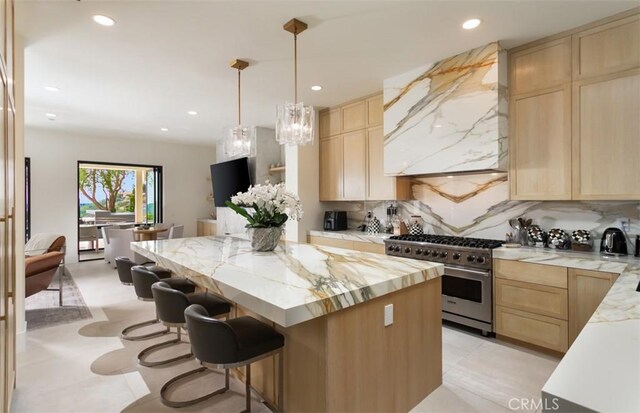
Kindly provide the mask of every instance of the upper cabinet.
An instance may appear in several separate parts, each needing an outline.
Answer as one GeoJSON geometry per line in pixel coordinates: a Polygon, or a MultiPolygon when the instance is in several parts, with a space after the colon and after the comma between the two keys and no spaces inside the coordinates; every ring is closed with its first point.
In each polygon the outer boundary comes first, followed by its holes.
{"type": "Polygon", "coordinates": [[[494,42],[384,80],[384,170],[386,174],[397,176],[507,170],[507,56],[498,43],[494,42]]]}
{"type": "Polygon", "coordinates": [[[640,196],[640,133],[640,16],[637,10],[574,31],[563,37],[522,46],[510,51],[510,74],[509,141],[511,198],[518,200],[638,200],[640,196]]]}
{"type": "Polygon", "coordinates": [[[382,130],[382,117],[383,113],[382,94],[373,96],[334,108],[324,110],[319,113],[320,141],[320,201],[357,200],[394,200],[411,199],[410,178],[388,177],[384,175],[383,166],[384,140],[382,130]]]}

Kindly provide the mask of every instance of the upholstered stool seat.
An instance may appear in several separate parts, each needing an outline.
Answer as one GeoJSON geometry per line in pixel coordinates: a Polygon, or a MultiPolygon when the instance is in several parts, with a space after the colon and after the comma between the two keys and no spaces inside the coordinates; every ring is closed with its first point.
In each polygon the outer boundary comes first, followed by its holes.
{"type": "MultiPolygon", "coordinates": [[[[124,256],[120,256],[115,258],[116,265],[117,271],[120,281],[124,285],[133,285],[131,270],[133,266],[139,265],[132,260],[128,257],[124,256]]],[[[149,263],[141,264],[148,268],[156,266],[154,262],[147,262],[149,263]]],[[[170,277],[171,273],[170,270],[162,269],[169,273],[166,276],[163,272],[161,278],[170,277]]]]}
{"type": "Polygon", "coordinates": [[[182,374],[168,381],[161,389],[161,399],[164,404],[173,407],[183,407],[200,402],[227,391],[229,387],[229,369],[242,366],[246,368],[245,379],[246,395],[245,393],[246,412],[251,411],[251,364],[266,357],[278,355],[279,366],[278,370],[277,399],[279,412],[283,410],[283,378],[284,366],[282,350],[285,342],[284,336],[276,331],[273,327],[247,316],[225,321],[217,320],[210,317],[204,305],[192,304],[185,311],[185,317],[193,354],[199,360],[203,367],[182,374]],[[171,386],[184,379],[209,369],[221,369],[225,369],[225,386],[197,399],[183,402],[172,402],[164,396],[171,386]]]}
{"type": "Polygon", "coordinates": [[[168,278],[170,277],[160,278],[158,274],[165,276],[168,270],[157,267],[148,268],[143,266],[134,266],[131,270],[135,290],[139,300],[146,301],[153,301],[154,299],[151,287],[154,283],[162,280],[171,286],[171,288],[179,290],[186,294],[195,292],[195,285],[187,279],[181,278],[168,278]]]}
{"type": "Polygon", "coordinates": [[[151,287],[152,292],[156,306],[156,312],[160,321],[168,328],[176,327],[177,338],[151,346],[141,351],[138,355],[139,364],[148,367],[152,367],[170,363],[176,361],[193,357],[191,352],[168,359],[150,362],[146,358],[152,353],[162,348],[177,344],[182,343],[182,329],[186,328],[186,322],[184,314],[187,307],[195,302],[199,303],[210,310],[212,315],[228,317],[231,307],[229,303],[214,295],[209,293],[193,293],[188,295],[181,291],[172,287],[166,280],[155,282],[151,287]]]}
{"type": "Polygon", "coordinates": [[[144,265],[148,270],[154,273],[157,277],[161,279],[165,279],[171,277],[172,272],[169,269],[162,267],[159,266],[154,263],[150,264],[152,265],[144,265]]]}

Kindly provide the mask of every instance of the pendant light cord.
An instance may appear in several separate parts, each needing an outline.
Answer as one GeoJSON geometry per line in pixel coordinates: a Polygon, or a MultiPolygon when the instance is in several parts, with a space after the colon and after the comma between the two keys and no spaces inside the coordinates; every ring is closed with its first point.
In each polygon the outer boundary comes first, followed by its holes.
{"type": "Polygon", "coordinates": [[[242,125],[241,124],[241,71],[242,70],[238,69],[238,126],[242,125]]]}
{"type": "Polygon", "coordinates": [[[294,104],[297,104],[297,74],[297,34],[294,33],[294,104]]]}

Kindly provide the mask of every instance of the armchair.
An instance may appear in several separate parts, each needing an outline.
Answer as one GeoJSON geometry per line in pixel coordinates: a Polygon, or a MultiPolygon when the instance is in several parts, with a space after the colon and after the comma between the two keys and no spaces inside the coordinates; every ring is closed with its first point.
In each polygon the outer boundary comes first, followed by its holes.
{"type": "Polygon", "coordinates": [[[55,234],[35,234],[25,246],[25,297],[28,297],[41,291],[46,290],[59,292],[59,304],[62,305],[64,266],[65,247],[66,237],[55,234]],[[62,272],[60,275],[59,288],[55,289],[49,287],[57,271],[62,265],[62,272]]]}

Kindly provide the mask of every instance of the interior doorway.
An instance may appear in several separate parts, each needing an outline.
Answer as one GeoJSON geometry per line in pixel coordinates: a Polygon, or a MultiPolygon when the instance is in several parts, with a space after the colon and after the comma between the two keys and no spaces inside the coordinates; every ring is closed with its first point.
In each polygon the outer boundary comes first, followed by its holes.
{"type": "Polygon", "coordinates": [[[135,226],[162,222],[162,167],[153,165],[124,164],[104,162],[78,161],[78,238],[77,249],[79,261],[103,259],[104,244],[103,229],[112,228],[133,229],[135,226]]]}

